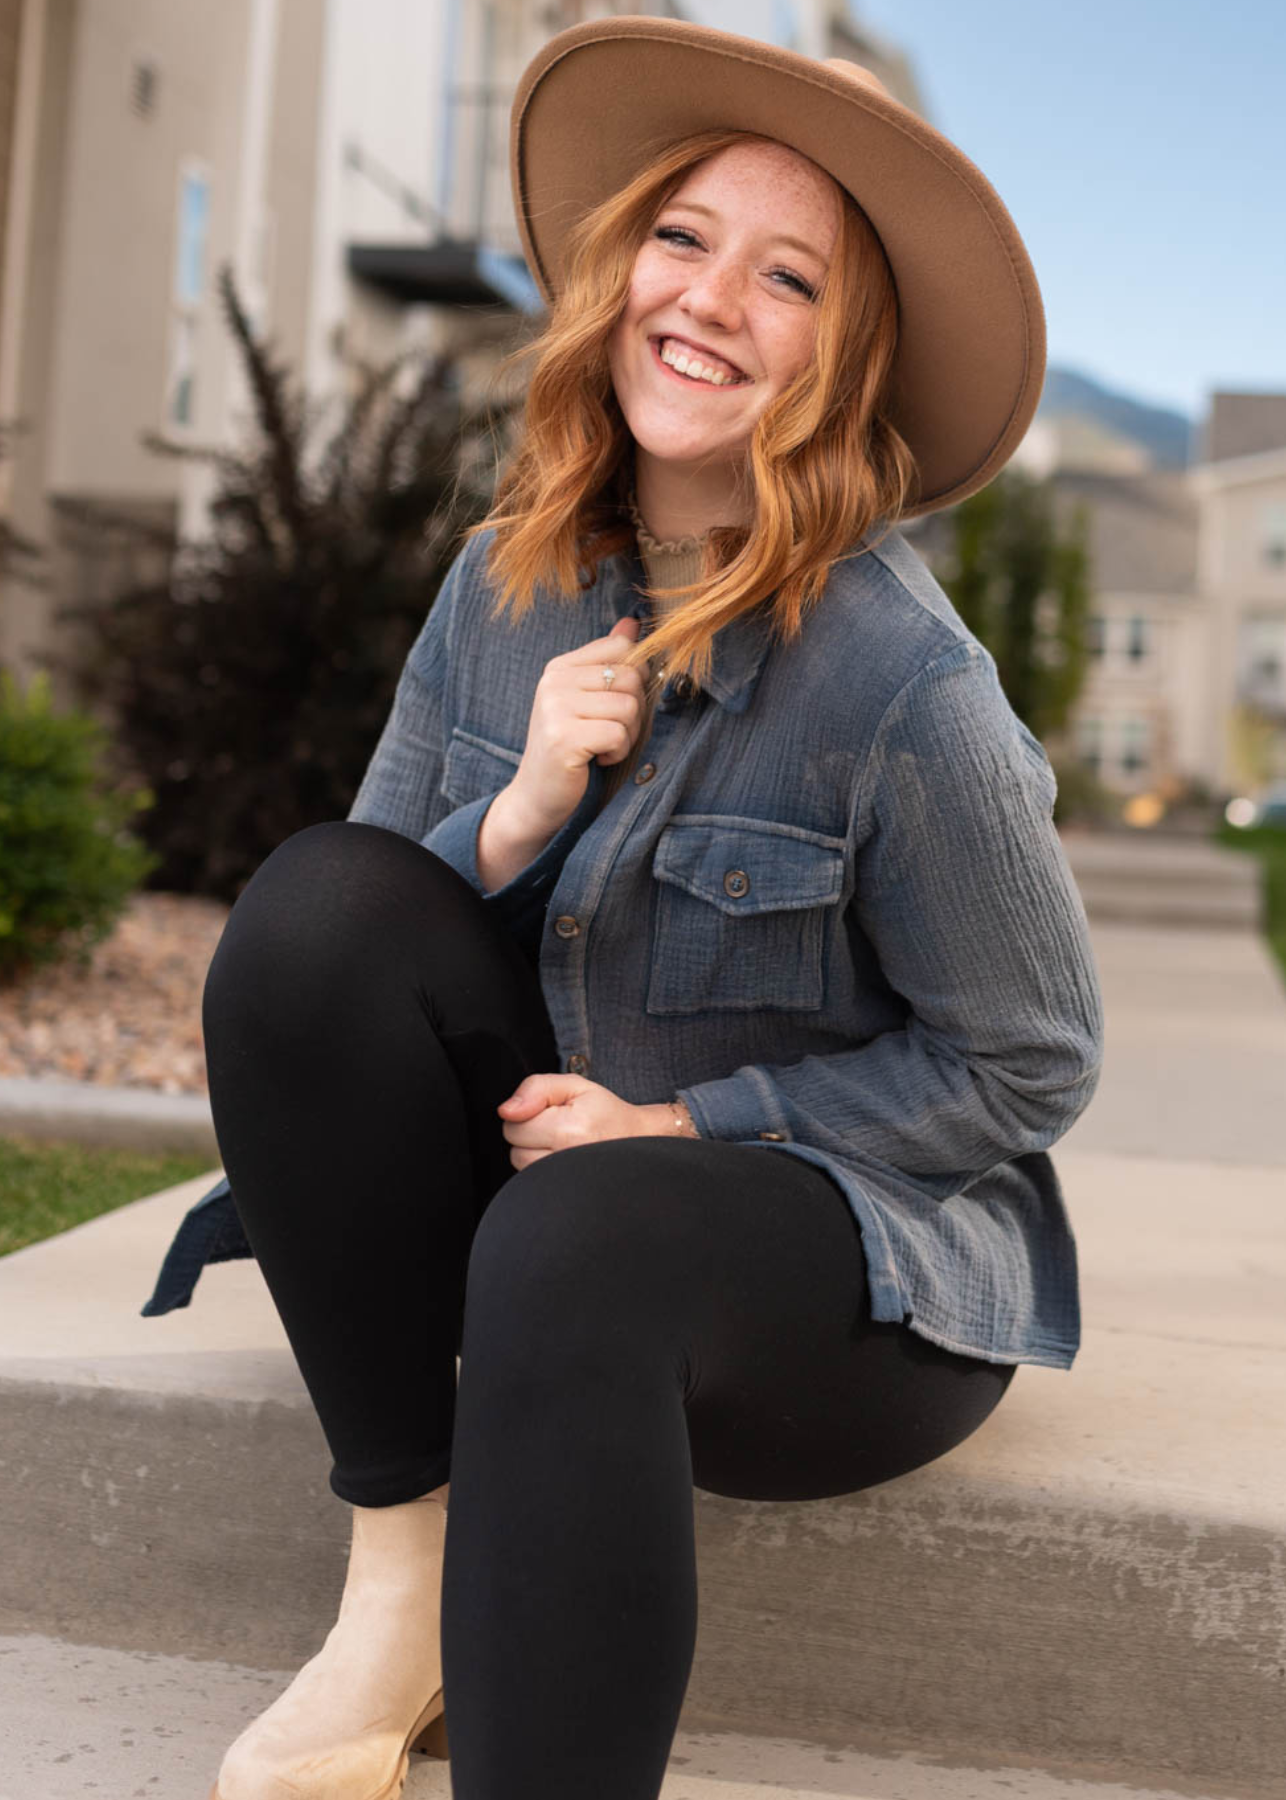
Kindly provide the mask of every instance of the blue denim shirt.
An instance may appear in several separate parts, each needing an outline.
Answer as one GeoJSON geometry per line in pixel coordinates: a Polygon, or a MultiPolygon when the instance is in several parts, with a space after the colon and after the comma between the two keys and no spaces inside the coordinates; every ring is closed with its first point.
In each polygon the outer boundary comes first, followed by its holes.
{"type": "MultiPolygon", "coordinates": [[[[501,888],[485,893],[475,863],[479,824],[520,763],[535,687],[549,658],[605,634],[624,612],[651,621],[645,567],[636,551],[605,558],[591,587],[570,600],[542,590],[524,621],[488,618],[493,593],[483,568],[490,531],[469,542],[454,562],[403,669],[389,717],[348,816],[411,836],[456,868],[533,955],[556,1036],[560,1064],[641,1105],[681,1094],[700,1134],[814,1162],[838,1182],[861,1230],[874,1320],[901,1321],[933,1343],[995,1362],[1070,1367],[1080,1340],[1077,1254],[1049,1149],[1089,1104],[1101,1071],[1104,1017],[1084,908],[1051,817],[1056,783],[1045,750],[1008,705],[992,658],[899,531],[837,564],[797,643],[773,642],[762,608],[719,631],[708,682],[664,687],[632,776],[603,804],[604,770],[591,761],[585,799],[534,861],[501,888]]],[[[187,1214],[144,1314],[186,1304],[203,1263],[248,1253],[225,1179],[187,1214]]]]}

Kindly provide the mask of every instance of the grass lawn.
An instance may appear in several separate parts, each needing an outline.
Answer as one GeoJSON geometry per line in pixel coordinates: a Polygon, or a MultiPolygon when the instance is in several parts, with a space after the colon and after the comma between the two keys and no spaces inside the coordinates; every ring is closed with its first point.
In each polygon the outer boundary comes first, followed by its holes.
{"type": "Polygon", "coordinates": [[[156,1154],[16,1137],[0,1137],[0,1256],[58,1234],[75,1225],[218,1167],[209,1155],[156,1154]]]}

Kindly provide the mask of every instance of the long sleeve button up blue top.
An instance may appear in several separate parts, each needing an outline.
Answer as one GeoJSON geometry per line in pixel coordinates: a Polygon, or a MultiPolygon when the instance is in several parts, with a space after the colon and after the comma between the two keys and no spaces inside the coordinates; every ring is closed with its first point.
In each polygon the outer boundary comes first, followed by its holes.
{"type": "MultiPolygon", "coordinates": [[[[460,872],[533,956],[557,1040],[561,1064],[639,1105],[681,1095],[700,1134],[807,1160],[831,1172],[861,1227],[874,1320],[902,1322],[937,1345],[992,1361],[1070,1368],[1081,1338],[1076,1247],[1049,1149],[1090,1102],[1100,1073],[1104,1018],[1084,908],[1051,817],[1056,783],[1045,750],[1008,705],[993,660],[899,531],[837,564],[797,643],[772,642],[762,608],[720,630],[704,686],[663,689],[631,777],[604,798],[610,772],[591,761],[584,800],[536,858],[500,889],[485,892],[475,863],[479,824],[520,763],[535,688],[548,659],[605,634],[624,612],[651,622],[646,570],[637,551],[605,558],[591,587],[570,600],[541,590],[525,620],[491,619],[485,531],[458,555],[407,658],[387,722],[348,816],[411,836],[460,872]]],[[[170,1249],[145,1315],[187,1304],[203,1263],[249,1254],[225,1179],[190,1211],[170,1249]]]]}

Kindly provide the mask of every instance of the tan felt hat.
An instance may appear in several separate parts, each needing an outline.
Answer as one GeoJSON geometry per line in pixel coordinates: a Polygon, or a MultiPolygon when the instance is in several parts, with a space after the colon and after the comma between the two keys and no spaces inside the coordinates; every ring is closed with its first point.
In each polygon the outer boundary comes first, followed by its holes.
{"type": "Polygon", "coordinates": [[[958,502],[992,480],[1015,452],[1036,412],[1045,375],[1045,317],[1035,272],[1013,220],[987,178],[956,146],[888,92],[873,73],[846,58],[818,60],[772,44],[676,19],[619,16],[583,22],[551,36],[520,76],[511,111],[510,166],[515,213],[527,262],[547,304],[557,296],[566,233],[583,215],[629,182],[668,144],[692,131],[719,126],[745,129],[787,144],[813,160],[852,194],[879,235],[896,283],[901,329],[889,405],[892,419],[918,460],[921,495],[901,516],[909,519],[958,502]]]}

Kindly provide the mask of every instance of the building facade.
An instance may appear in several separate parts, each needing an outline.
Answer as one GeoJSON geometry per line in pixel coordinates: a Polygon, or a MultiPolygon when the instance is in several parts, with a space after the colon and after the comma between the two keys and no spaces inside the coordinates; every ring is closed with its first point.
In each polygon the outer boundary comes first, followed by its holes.
{"type": "Polygon", "coordinates": [[[1214,393],[1197,460],[1189,474],[1199,513],[1197,581],[1210,618],[1205,754],[1221,785],[1240,793],[1286,780],[1286,393],[1214,393]]]}
{"type": "Polygon", "coordinates": [[[251,324],[322,409],[345,392],[362,362],[380,361],[415,343],[436,348],[466,319],[477,334],[502,337],[536,294],[516,253],[507,177],[507,101],[523,63],[550,33],[584,15],[672,7],[596,7],[513,0],[31,0],[0,0],[0,450],[0,520],[47,551],[39,584],[0,568],[0,662],[25,680],[45,646],[63,638],[57,606],[103,598],[148,555],[137,547],[87,556],[71,522],[85,505],[200,536],[214,477],[206,464],[159,453],[151,446],[226,447],[242,441],[252,422],[251,400],[219,295],[219,271],[230,268],[251,324]],[[415,267],[410,285],[385,273],[399,258],[415,267]]]}
{"type": "MultiPolygon", "coordinates": [[[[46,646],[65,641],[57,606],[105,598],[130,574],[159,574],[134,540],[86,553],[73,521],[86,504],[202,536],[214,477],[206,464],[160,454],[151,446],[230,447],[252,428],[252,405],[218,292],[219,271],[230,269],[253,326],[323,409],[345,393],[359,369],[414,345],[464,347],[466,379],[484,391],[501,356],[538,323],[542,305],[522,259],[509,184],[509,110],[520,72],[549,35],[581,19],[637,11],[695,19],[772,38],[808,55],[845,57],[870,67],[902,102],[927,116],[908,60],[839,0],[778,0],[732,18],[711,3],[555,0],[94,0],[0,0],[0,522],[48,551],[41,584],[0,563],[0,663],[27,677],[46,646]]],[[[1282,770],[1286,669],[1286,396],[1214,394],[1199,463],[1187,472],[1153,467],[1141,447],[1075,422],[1036,419],[1016,460],[1050,479],[1058,508],[1086,503],[1091,523],[1093,666],[1076,710],[1071,749],[1125,796],[1196,778],[1230,793],[1282,770]]],[[[931,567],[948,541],[949,521],[937,514],[907,530],[931,567]]]]}

